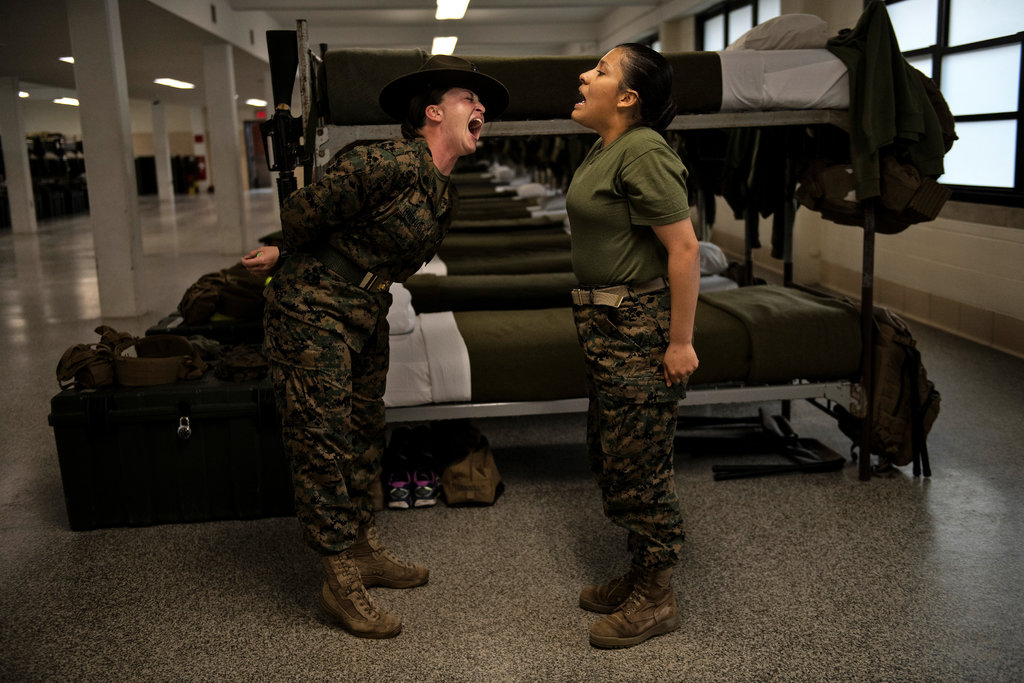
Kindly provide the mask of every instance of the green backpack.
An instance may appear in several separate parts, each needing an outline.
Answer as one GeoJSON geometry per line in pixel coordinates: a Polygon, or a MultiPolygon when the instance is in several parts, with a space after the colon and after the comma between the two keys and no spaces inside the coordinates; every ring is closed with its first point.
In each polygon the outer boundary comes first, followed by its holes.
{"type": "MultiPolygon", "coordinates": [[[[878,472],[913,463],[913,474],[930,476],[926,438],[939,413],[941,396],[927,376],[916,342],[906,322],[896,314],[882,307],[875,307],[874,312],[875,333],[872,384],[872,425],[871,452],[879,456],[878,472]]],[[[837,410],[839,427],[854,443],[851,450],[855,450],[860,442],[863,420],[838,406],[837,410]]]]}

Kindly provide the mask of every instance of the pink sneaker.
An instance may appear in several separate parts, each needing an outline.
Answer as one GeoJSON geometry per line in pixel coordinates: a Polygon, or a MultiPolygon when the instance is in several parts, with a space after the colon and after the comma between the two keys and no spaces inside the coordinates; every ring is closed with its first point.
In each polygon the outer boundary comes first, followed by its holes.
{"type": "Polygon", "coordinates": [[[387,507],[397,509],[408,509],[411,507],[412,495],[412,483],[411,478],[408,472],[395,472],[388,475],[387,488],[388,486],[387,507]]]}
{"type": "Polygon", "coordinates": [[[438,495],[438,484],[436,475],[432,471],[426,470],[416,470],[412,476],[413,502],[414,507],[421,507],[432,506],[436,504],[438,495]]]}

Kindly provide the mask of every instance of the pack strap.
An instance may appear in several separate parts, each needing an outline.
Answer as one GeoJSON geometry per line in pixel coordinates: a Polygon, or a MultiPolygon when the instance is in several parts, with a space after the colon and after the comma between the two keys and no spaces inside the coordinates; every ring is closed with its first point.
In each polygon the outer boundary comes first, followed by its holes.
{"type": "Polygon", "coordinates": [[[181,379],[199,379],[208,366],[187,338],[179,335],[152,335],[131,340],[117,346],[114,358],[114,373],[118,384],[125,386],[149,386],[175,382],[181,379]],[[126,350],[135,348],[136,357],[125,355],[126,350]]]}

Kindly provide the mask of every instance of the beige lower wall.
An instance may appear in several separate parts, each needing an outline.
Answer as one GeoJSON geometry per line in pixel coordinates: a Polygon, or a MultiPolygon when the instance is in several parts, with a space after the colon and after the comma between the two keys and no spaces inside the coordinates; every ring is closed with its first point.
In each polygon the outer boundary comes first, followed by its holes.
{"type": "MultiPolygon", "coordinates": [[[[963,208],[951,205],[935,221],[914,225],[898,235],[876,235],[874,291],[875,301],[910,319],[922,322],[1020,357],[1024,357],[1024,246],[1024,229],[949,218],[946,213],[963,214],[963,208]]],[[[833,224],[806,208],[799,208],[794,229],[794,278],[799,282],[818,285],[844,295],[860,298],[863,233],[860,228],[833,224]]],[[[733,219],[731,210],[720,197],[712,238],[733,260],[742,260],[744,249],[744,222],[733,219]]],[[[760,229],[762,248],[754,252],[755,267],[761,272],[781,275],[783,263],[769,257],[771,219],[762,219],[760,229]]]]}
{"type": "MultiPolygon", "coordinates": [[[[168,143],[171,156],[192,156],[194,152],[193,132],[187,131],[173,131],[168,133],[168,143]]],[[[154,156],[154,146],[153,137],[151,132],[140,133],[132,132],[133,152],[135,157],[154,156]]]]}

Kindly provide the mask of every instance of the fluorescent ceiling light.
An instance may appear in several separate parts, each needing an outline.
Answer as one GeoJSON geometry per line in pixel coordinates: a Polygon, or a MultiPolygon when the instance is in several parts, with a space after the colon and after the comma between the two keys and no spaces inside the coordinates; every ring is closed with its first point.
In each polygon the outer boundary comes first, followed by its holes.
{"type": "Polygon", "coordinates": [[[180,89],[194,89],[194,84],[170,78],[159,78],[154,80],[154,83],[180,89]]]}
{"type": "Polygon", "coordinates": [[[434,37],[431,54],[436,54],[451,55],[455,48],[458,39],[457,36],[450,36],[446,37],[434,37]]]}
{"type": "Polygon", "coordinates": [[[257,107],[267,107],[268,102],[264,100],[255,98],[249,98],[245,103],[252,106],[257,107]]]}
{"type": "Polygon", "coordinates": [[[75,62],[74,57],[72,56],[67,56],[59,58],[60,61],[70,64],[74,64],[75,62]]]}
{"type": "Polygon", "coordinates": [[[436,0],[437,9],[435,15],[436,20],[462,19],[469,3],[469,0],[436,0]]]}
{"type": "Polygon", "coordinates": [[[79,100],[75,98],[69,97],[61,97],[53,100],[54,103],[72,106],[79,106],[79,100]]]}
{"type": "Polygon", "coordinates": [[[29,97],[30,95],[28,92],[19,90],[18,96],[23,99],[29,97]]]}

